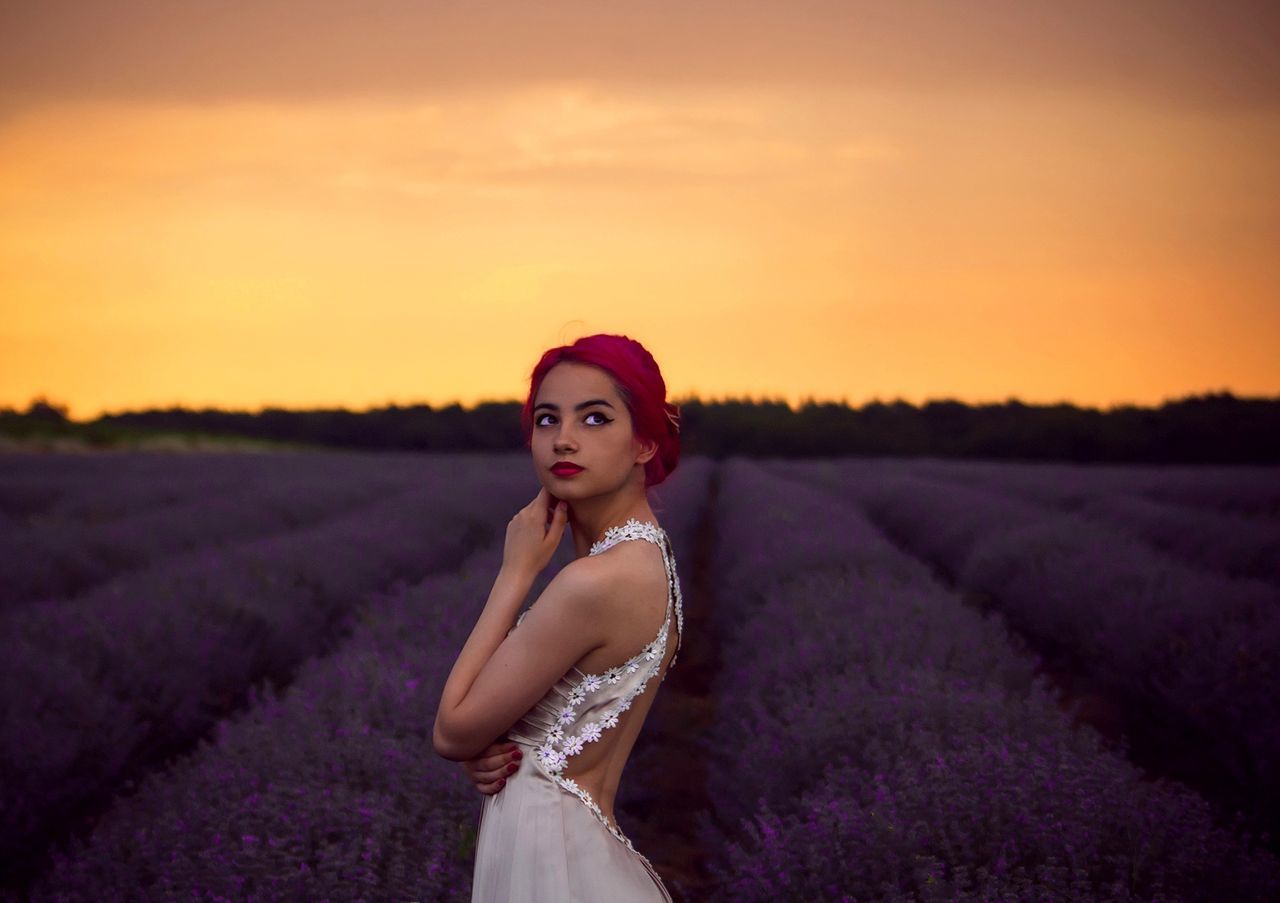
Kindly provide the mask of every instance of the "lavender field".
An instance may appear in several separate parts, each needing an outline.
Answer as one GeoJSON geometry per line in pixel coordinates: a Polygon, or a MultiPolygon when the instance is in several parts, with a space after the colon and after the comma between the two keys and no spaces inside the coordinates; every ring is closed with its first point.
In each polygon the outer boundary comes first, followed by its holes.
{"type": "MultiPolygon", "coordinates": [[[[686,460],[649,501],[674,540],[685,604],[685,642],[637,745],[617,799],[618,822],[683,900],[987,900],[1262,901],[1280,897],[1275,815],[1279,811],[1280,469],[1038,466],[928,460],[686,460]]],[[[435,701],[500,565],[504,524],[539,488],[526,454],[141,454],[0,456],[0,839],[6,900],[468,900],[481,794],[430,746],[435,701]]],[[[567,541],[527,602],[572,555],[567,541]]]]}

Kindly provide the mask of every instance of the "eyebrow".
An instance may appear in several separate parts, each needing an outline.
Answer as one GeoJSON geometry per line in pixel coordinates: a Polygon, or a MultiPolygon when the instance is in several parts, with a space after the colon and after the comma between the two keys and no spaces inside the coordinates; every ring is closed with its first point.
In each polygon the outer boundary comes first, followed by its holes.
{"type": "MultiPolygon", "coordinates": [[[[575,412],[594,405],[603,405],[612,408],[614,406],[604,399],[592,399],[577,404],[574,408],[575,412]]],[[[534,409],[536,411],[542,408],[547,408],[557,412],[560,410],[559,406],[549,402],[539,402],[534,409]]]]}

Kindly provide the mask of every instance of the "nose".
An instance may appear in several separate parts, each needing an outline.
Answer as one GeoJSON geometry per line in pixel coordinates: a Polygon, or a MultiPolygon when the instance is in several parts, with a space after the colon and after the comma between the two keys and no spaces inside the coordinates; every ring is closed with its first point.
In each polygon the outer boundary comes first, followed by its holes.
{"type": "Polygon", "coordinates": [[[572,424],[566,422],[561,424],[559,428],[556,432],[553,445],[557,452],[567,450],[572,447],[573,443],[572,434],[572,424]]]}

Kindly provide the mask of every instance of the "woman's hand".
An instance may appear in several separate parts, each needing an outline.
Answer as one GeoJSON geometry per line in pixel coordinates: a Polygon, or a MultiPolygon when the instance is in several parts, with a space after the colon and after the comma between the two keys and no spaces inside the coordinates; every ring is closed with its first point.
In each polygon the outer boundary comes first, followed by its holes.
{"type": "Polygon", "coordinates": [[[489,795],[496,794],[505,783],[505,779],[517,771],[522,754],[518,746],[514,743],[494,741],[478,757],[461,762],[468,775],[480,792],[489,795]]]}
{"type": "Polygon", "coordinates": [[[514,515],[507,526],[502,568],[519,572],[531,577],[540,573],[550,561],[560,543],[568,518],[568,503],[560,499],[552,511],[550,494],[544,486],[533,501],[514,515]]]}

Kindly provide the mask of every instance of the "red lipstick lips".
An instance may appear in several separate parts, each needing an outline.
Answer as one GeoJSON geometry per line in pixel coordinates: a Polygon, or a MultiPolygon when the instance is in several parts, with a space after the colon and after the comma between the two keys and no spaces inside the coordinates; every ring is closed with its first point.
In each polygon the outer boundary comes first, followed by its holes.
{"type": "Polygon", "coordinates": [[[567,477],[581,472],[584,468],[566,461],[558,461],[550,468],[552,472],[558,476],[567,477]]]}

